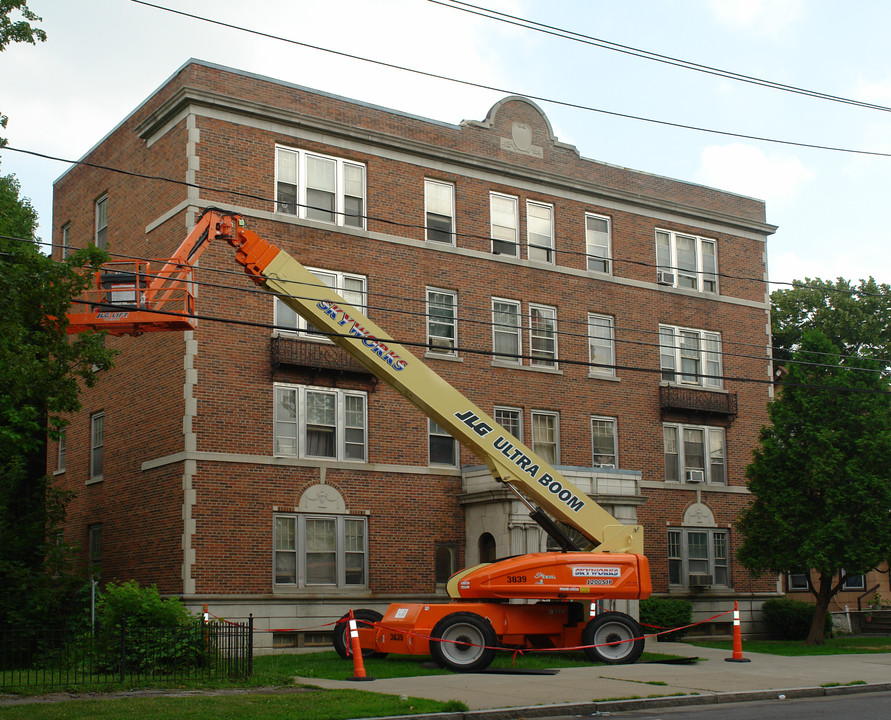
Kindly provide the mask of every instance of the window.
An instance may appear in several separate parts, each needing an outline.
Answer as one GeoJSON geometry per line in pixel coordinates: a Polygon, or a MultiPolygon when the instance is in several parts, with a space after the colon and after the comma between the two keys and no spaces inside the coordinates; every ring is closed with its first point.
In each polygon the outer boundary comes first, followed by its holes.
{"type": "Polygon", "coordinates": [[[276,199],[275,208],[276,212],[343,226],[365,228],[365,166],[359,163],[289,148],[277,147],[275,170],[276,199]]]}
{"type": "MultiPolygon", "coordinates": [[[[322,269],[308,268],[321,282],[332,289],[350,304],[364,312],[366,293],[366,280],[364,276],[322,269]]],[[[300,332],[315,339],[328,339],[324,336],[313,332],[314,328],[279,298],[275,298],[275,315],[274,324],[280,329],[300,332]]],[[[300,297],[303,293],[300,285],[295,285],[291,291],[296,296],[300,297]]]]}
{"type": "Polygon", "coordinates": [[[95,246],[100,249],[106,249],[107,245],[108,203],[108,195],[104,195],[95,202],[95,246]]]}
{"type": "Polygon", "coordinates": [[[587,266],[588,270],[605,273],[609,273],[611,268],[610,231],[610,221],[608,217],[586,214],[585,218],[586,228],[586,238],[587,266]]]}
{"type": "Polygon", "coordinates": [[[66,223],[62,228],[61,233],[61,255],[62,259],[66,259],[71,254],[72,250],[70,243],[71,243],[70,229],[70,223],[66,223]]]}
{"type": "Polygon", "coordinates": [[[520,314],[520,303],[516,301],[496,299],[493,298],[493,348],[498,360],[517,364],[521,364],[521,337],[520,314]]]}
{"type": "Polygon", "coordinates": [[[366,394],[362,392],[304,386],[276,385],[274,389],[275,400],[274,423],[274,455],[307,458],[326,458],[334,460],[363,461],[367,459],[367,443],[366,394]]]}
{"type": "Polygon", "coordinates": [[[697,290],[701,292],[717,293],[716,240],[663,230],[656,230],[656,241],[657,281],[661,284],[697,290]]]}
{"type": "Polygon", "coordinates": [[[431,419],[428,418],[428,433],[429,463],[432,465],[446,465],[454,467],[458,465],[458,446],[456,440],[444,429],[431,419]]]}
{"type": "Polygon", "coordinates": [[[88,525],[88,564],[90,577],[97,581],[101,576],[102,550],[102,524],[88,525]]]}
{"type": "Polygon", "coordinates": [[[553,218],[553,207],[542,203],[526,201],[528,258],[532,260],[537,260],[549,263],[554,263],[554,241],[553,218]]]}
{"type": "Polygon", "coordinates": [[[559,464],[559,418],[557,413],[532,410],[532,450],[546,461],[552,464],[559,464]]]}
{"type": "Polygon", "coordinates": [[[450,184],[427,179],[425,183],[426,240],[454,244],[455,220],[454,195],[454,186],[450,184]]]}
{"type": "Polygon", "coordinates": [[[427,288],[427,352],[451,355],[456,355],[457,329],[457,293],[452,291],[427,288]]]}
{"type": "Polygon", "coordinates": [[[866,590],[866,579],[864,575],[860,574],[852,574],[845,577],[847,571],[841,570],[841,576],[845,578],[842,585],[842,591],[850,591],[854,590],[861,591],[866,590]]]}
{"type": "Polygon", "coordinates": [[[726,484],[724,433],[722,428],[673,424],[663,424],[665,477],[667,481],[699,483],[726,484]]]}
{"type": "Polygon", "coordinates": [[[332,515],[278,515],[274,517],[274,584],[302,587],[324,586],[335,587],[367,586],[367,523],[364,517],[332,515]]]}
{"type": "Polygon", "coordinates": [[[505,407],[494,407],[494,418],[497,423],[515,438],[522,441],[523,437],[522,416],[522,410],[517,408],[505,407]]]}
{"type": "Polygon", "coordinates": [[[708,388],[719,388],[723,386],[722,375],[721,333],[662,325],[659,325],[660,343],[660,363],[662,381],[700,386],[708,388]]]}
{"type": "Polygon", "coordinates": [[[66,432],[63,428],[60,432],[57,447],[57,467],[56,472],[60,473],[65,471],[66,467],[66,432]]]}
{"type": "Polygon", "coordinates": [[[617,424],[615,418],[594,416],[592,420],[592,467],[618,468],[617,455],[617,424]]]}
{"type": "Polygon", "coordinates": [[[91,416],[91,450],[90,479],[96,479],[101,478],[103,474],[104,454],[104,413],[97,413],[91,416]]]}
{"type": "Polygon", "coordinates": [[[808,579],[808,573],[804,571],[797,572],[788,572],[786,578],[787,591],[793,592],[809,590],[808,579]]]}
{"type": "Polygon", "coordinates": [[[611,316],[588,314],[588,321],[589,362],[590,362],[589,374],[594,374],[615,377],[615,353],[614,320],[611,316]]]}
{"type": "Polygon", "coordinates": [[[669,584],[690,587],[729,586],[728,537],[727,531],[702,528],[684,528],[668,530],[668,558],[669,584]]]}
{"type": "Polygon", "coordinates": [[[530,304],[530,365],[538,367],[557,368],[557,361],[556,308],[530,304]]]}
{"type": "Polygon", "coordinates": [[[492,248],[493,253],[518,257],[519,220],[518,215],[518,198],[490,192],[490,216],[492,248]]]}

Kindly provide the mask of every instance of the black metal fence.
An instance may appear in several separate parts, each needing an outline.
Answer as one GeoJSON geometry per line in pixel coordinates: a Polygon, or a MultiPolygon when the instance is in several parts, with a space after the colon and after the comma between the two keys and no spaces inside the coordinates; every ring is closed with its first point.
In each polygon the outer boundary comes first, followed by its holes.
{"type": "Polygon", "coordinates": [[[198,680],[241,679],[252,675],[253,619],[244,624],[200,621],[174,627],[143,627],[124,624],[116,628],[82,632],[51,629],[27,630],[5,627],[0,628],[0,690],[66,687],[81,685],[198,680]]]}

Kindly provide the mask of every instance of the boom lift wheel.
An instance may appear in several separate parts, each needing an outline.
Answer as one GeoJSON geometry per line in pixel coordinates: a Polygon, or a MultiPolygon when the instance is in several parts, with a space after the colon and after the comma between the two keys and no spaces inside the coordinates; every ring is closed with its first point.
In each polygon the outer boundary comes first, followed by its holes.
{"type": "Polygon", "coordinates": [[[642,654],[645,643],[640,626],[631,616],[620,612],[607,612],[597,616],[588,622],[583,631],[581,639],[583,645],[596,647],[586,647],[584,652],[591,661],[609,664],[619,664],[634,663],[642,654]],[[614,645],[605,644],[624,641],[614,645]]]}
{"type": "MultiPolygon", "coordinates": [[[[374,636],[375,630],[369,623],[373,624],[381,621],[383,617],[381,613],[368,609],[358,609],[353,611],[353,616],[356,621],[362,648],[362,658],[381,658],[386,657],[387,653],[374,651],[374,636]]],[[[338,621],[334,630],[332,640],[334,648],[341,658],[346,659],[351,657],[349,630],[349,612],[338,621]]]]}
{"type": "Polygon", "coordinates": [[[489,621],[478,614],[467,612],[457,612],[446,616],[435,625],[431,634],[430,651],[432,656],[441,667],[459,672],[474,672],[482,670],[490,665],[496,653],[497,636],[489,621]]]}

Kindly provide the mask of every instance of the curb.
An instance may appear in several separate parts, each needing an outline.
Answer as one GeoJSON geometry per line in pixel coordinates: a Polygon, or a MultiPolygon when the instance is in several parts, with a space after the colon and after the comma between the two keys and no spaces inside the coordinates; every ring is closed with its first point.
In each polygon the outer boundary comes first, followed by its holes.
{"type": "MultiPolygon", "coordinates": [[[[601,715],[613,712],[702,705],[833,696],[891,691],[891,682],[825,687],[812,687],[688,695],[678,695],[653,698],[595,701],[588,703],[561,704],[504,708],[458,712],[388,716],[385,720],[516,720],[520,718],[551,718],[572,715],[601,715]]],[[[361,718],[360,720],[380,720],[377,718],[361,718]]]]}

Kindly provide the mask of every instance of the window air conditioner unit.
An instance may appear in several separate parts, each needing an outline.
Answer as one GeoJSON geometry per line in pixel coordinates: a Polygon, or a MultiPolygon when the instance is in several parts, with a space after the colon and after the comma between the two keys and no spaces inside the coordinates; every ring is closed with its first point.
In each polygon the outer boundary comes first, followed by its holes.
{"type": "Polygon", "coordinates": [[[713,586],[713,579],[712,575],[704,574],[689,574],[688,586],[691,587],[706,588],[713,586]]]}
{"type": "Polygon", "coordinates": [[[615,464],[609,463],[596,463],[593,467],[604,469],[615,469],[615,464]]]}
{"type": "Polygon", "coordinates": [[[686,481],[690,483],[703,483],[705,479],[703,470],[686,470],[686,481]]]}
{"type": "Polygon", "coordinates": [[[657,271],[657,283],[663,285],[668,285],[673,286],[675,281],[675,277],[674,273],[670,272],[662,271],[657,271]]]}

